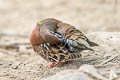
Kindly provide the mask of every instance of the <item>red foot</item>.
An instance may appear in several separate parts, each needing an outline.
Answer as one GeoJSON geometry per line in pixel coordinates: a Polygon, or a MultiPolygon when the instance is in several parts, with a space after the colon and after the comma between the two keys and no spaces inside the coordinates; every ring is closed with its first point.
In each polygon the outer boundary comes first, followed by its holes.
{"type": "Polygon", "coordinates": [[[53,62],[49,65],[47,66],[50,68],[52,68],[56,66],[58,64],[55,62],[53,62]]]}

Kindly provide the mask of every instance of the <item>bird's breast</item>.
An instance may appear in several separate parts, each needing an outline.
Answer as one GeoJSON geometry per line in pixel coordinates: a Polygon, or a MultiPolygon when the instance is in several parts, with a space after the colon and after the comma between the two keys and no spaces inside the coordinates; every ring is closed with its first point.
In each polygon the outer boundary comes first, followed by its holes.
{"type": "Polygon", "coordinates": [[[39,32],[40,30],[39,26],[36,26],[32,32],[32,33],[30,37],[30,41],[32,45],[36,45],[45,43],[45,42],[41,36],[40,37],[40,32],[39,32]]]}

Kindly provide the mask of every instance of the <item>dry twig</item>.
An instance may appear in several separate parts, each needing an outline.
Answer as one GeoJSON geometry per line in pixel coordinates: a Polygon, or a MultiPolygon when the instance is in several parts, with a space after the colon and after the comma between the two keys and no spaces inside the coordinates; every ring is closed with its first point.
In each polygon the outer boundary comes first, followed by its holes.
{"type": "Polygon", "coordinates": [[[26,35],[19,34],[13,33],[0,33],[0,36],[4,36],[11,37],[19,37],[28,38],[30,36],[26,35]]]}
{"type": "Polygon", "coordinates": [[[21,41],[23,42],[19,41],[11,41],[13,42],[1,43],[0,44],[0,48],[7,49],[20,49],[18,48],[22,45],[26,46],[30,46],[30,44],[27,40],[26,42],[24,41],[25,42],[21,41]]]}
{"type": "Polygon", "coordinates": [[[120,54],[116,54],[118,55],[113,56],[110,58],[101,63],[102,64],[95,65],[96,67],[101,66],[102,66],[107,63],[114,59],[115,58],[119,56],[120,56],[120,54]]]}

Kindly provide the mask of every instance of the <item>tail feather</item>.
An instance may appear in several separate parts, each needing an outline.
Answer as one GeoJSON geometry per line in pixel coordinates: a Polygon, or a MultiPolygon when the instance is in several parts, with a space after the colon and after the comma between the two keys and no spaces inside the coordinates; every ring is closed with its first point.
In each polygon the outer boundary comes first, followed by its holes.
{"type": "Polygon", "coordinates": [[[78,42],[78,47],[82,49],[82,48],[85,49],[90,49],[91,47],[89,43],[85,40],[81,39],[80,39],[76,42],[78,42]]]}
{"type": "Polygon", "coordinates": [[[96,43],[91,41],[87,42],[91,45],[89,46],[100,46],[96,43]]]}
{"type": "Polygon", "coordinates": [[[76,47],[80,49],[81,50],[88,50],[95,51],[90,47],[94,46],[98,46],[99,45],[95,43],[88,40],[80,39],[80,38],[77,40],[76,41],[78,45],[76,47]]]}
{"type": "Polygon", "coordinates": [[[81,58],[83,56],[81,54],[73,53],[72,53],[68,55],[68,57],[67,61],[75,60],[81,58]]]}

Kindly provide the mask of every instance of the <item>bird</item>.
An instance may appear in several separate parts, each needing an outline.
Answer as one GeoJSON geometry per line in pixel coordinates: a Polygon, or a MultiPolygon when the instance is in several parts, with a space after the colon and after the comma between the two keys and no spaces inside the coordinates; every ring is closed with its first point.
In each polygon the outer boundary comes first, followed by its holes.
{"type": "Polygon", "coordinates": [[[79,52],[83,50],[88,50],[95,51],[90,47],[94,46],[98,46],[99,45],[94,42],[90,41],[82,32],[73,26],[69,24],[63,22],[59,20],[52,18],[46,18],[48,19],[43,19],[41,22],[40,19],[37,23],[37,24],[33,30],[30,36],[30,42],[35,52],[48,61],[52,62],[52,64],[50,64],[50,67],[54,67],[60,64],[62,64],[66,62],[71,60],[78,59],[83,56],[79,53],[79,52]]]}

